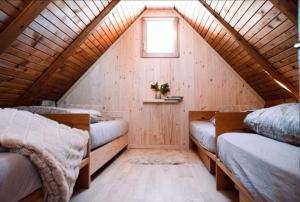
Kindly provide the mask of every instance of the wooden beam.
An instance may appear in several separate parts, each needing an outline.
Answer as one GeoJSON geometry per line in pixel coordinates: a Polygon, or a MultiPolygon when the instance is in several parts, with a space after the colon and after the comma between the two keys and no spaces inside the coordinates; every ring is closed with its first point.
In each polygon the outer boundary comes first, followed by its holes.
{"type": "Polygon", "coordinates": [[[278,85],[288,91],[293,97],[298,99],[300,98],[298,90],[287,81],[270,63],[246,40],[228,23],[203,0],[199,0],[199,1],[207,10],[219,23],[236,41],[252,58],[254,58],[263,70],[265,72],[274,80],[275,80],[278,85]]]}
{"type": "Polygon", "coordinates": [[[271,0],[272,4],[285,15],[297,26],[298,26],[297,8],[297,6],[291,4],[291,1],[287,0],[271,0]]]}
{"type": "Polygon", "coordinates": [[[97,28],[97,27],[113,9],[120,1],[121,0],[112,0],[109,4],[109,5],[105,7],[97,17],[80,33],[76,38],[57,58],[46,70],[32,85],[18,100],[16,104],[18,105],[26,103],[26,100],[30,97],[34,95],[45,84],[53,73],[62,65],[63,65],[64,61],[73,54],[80,45],[82,43],[88,38],[90,34],[94,32],[97,28]]]}
{"type": "Polygon", "coordinates": [[[41,11],[47,7],[47,5],[52,1],[50,0],[41,0],[35,1],[37,0],[32,0],[20,14],[14,19],[0,35],[0,39],[1,43],[0,48],[0,54],[1,54],[9,47],[11,43],[13,43],[16,39],[27,27],[41,12],[41,11]]]}

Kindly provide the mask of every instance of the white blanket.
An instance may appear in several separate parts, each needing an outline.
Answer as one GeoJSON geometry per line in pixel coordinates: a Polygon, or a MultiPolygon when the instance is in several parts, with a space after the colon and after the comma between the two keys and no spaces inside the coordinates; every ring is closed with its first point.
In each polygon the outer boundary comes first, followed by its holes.
{"type": "Polygon", "coordinates": [[[44,201],[68,201],[72,193],[74,185],[79,173],[81,160],[83,157],[83,152],[88,140],[88,132],[74,129],[43,117],[29,112],[21,111],[14,109],[0,109],[0,146],[2,147],[9,148],[10,152],[15,152],[28,157],[33,163],[36,166],[41,178],[44,196],[44,201]]]}

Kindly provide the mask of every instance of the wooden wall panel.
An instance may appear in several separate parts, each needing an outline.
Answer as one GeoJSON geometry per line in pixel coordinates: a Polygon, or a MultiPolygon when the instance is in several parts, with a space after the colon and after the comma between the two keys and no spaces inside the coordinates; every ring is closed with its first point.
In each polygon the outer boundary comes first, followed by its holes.
{"type": "MultiPolygon", "coordinates": [[[[185,19],[232,67],[238,73],[266,100],[272,98],[283,98],[288,101],[291,95],[262,70],[255,60],[248,55],[245,51],[222,27],[218,21],[213,19],[199,1],[192,0],[184,1],[122,1],[93,34],[77,48],[75,54],[66,59],[64,63],[42,89],[47,96],[37,95],[30,96],[27,104],[40,104],[41,100],[48,98],[54,100],[60,97],[67,91],[67,87],[72,85],[122,34],[134,21],[147,6],[149,9],[162,8],[176,9],[185,19]],[[64,85],[58,87],[58,83],[64,85]],[[56,96],[51,97],[52,93],[56,96]]],[[[20,87],[25,88],[24,96],[30,87],[38,78],[72,42],[112,0],[71,1],[67,0],[54,0],[41,13],[5,51],[0,57],[0,74],[5,77],[4,81],[0,81],[0,87],[11,88],[11,94],[15,93],[20,87]]],[[[298,33],[297,26],[285,12],[272,2],[280,2],[276,0],[262,0],[258,1],[250,0],[229,1],[219,0],[205,1],[226,21],[232,25],[263,57],[269,61],[272,65],[294,88],[299,89],[299,71],[297,53],[293,46],[298,40],[298,33]]],[[[27,6],[32,0],[0,0],[0,32],[4,30],[27,6]]],[[[12,97],[9,93],[4,102],[14,106],[17,95],[19,96],[19,102],[24,100],[20,92],[12,97]]],[[[292,0],[291,6],[297,8],[296,0],[292,0]]],[[[4,106],[1,102],[0,106],[4,106]]]]}
{"type": "MultiPolygon", "coordinates": [[[[158,147],[165,148],[188,147],[188,110],[215,110],[220,105],[240,105],[244,104],[262,107],[265,103],[249,86],[246,82],[241,79],[213,48],[188,25],[182,18],[180,24],[180,58],[140,58],[141,32],[141,20],[136,21],[133,25],[92,67],[65,95],[60,101],[60,105],[82,107],[91,107],[105,112],[124,116],[130,122],[130,130],[129,137],[131,146],[138,147],[158,147]],[[155,81],[168,82],[171,87],[171,94],[184,96],[184,100],[181,104],[167,105],[143,104],[143,99],[151,98],[155,95],[149,88],[150,84],[155,81]]],[[[147,11],[143,16],[164,16],[177,15],[174,11],[147,11]]]]}

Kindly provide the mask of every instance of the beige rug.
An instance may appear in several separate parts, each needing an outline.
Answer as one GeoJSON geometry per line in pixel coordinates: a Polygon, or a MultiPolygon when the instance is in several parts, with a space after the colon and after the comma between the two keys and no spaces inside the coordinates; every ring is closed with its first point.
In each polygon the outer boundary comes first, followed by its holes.
{"type": "Polygon", "coordinates": [[[187,155],[180,151],[176,151],[172,150],[168,151],[165,150],[162,152],[158,150],[151,151],[151,150],[145,151],[145,149],[142,153],[141,151],[140,154],[134,156],[134,158],[132,158],[128,159],[128,162],[132,164],[151,165],[176,165],[183,164],[187,162],[187,155]]]}

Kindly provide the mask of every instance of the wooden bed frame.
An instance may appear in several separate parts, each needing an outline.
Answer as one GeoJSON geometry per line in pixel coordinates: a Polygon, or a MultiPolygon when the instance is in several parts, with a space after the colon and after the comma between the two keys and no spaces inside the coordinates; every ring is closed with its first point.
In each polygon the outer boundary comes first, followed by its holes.
{"type": "MultiPolygon", "coordinates": [[[[86,157],[82,160],[80,168],[80,172],[75,186],[77,188],[82,188],[87,189],[90,187],[91,179],[91,175],[95,173],[99,169],[126,147],[127,147],[128,143],[128,133],[94,150],[90,151],[90,139],[87,145],[87,153],[86,157]]],[[[89,114],[41,114],[48,118],[69,126],[73,128],[76,128],[89,131],[90,129],[90,118],[89,114]]],[[[42,201],[43,197],[41,188],[40,188],[21,200],[24,202],[38,201],[42,201]]]]}
{"type": "MultiPolygon", "coordinates": [[[[200,144],[198,142],[192,135],[190,132],[190,136],[189,143],[190,149],[195,149],[196,151],[203,163],[210,173],[214,174],[215,173],[216,159],[216,155],[213,153],[209,151],[200,144]]],[[[215,116],[216,111],[190,111],[189,114],[189,123],[192,121],[208,121],[214,116],[215,116]]]]}
{"type": "MultiPolygon", "coordinates": [[[[236,188],[239,192],[239,202],[253,202],[255,201],[251,195],[243,185],[239,181],[236,177],[226,166],[219,158],[217,154],[216,167],[216,188],[218,191],[225,190],[232,190],[236,188]]],[[[247,132],[244,126],[243,121],[246,116],[249,112],[216,112],[216,125],[219,125],[216,128],[216,143],[219,136],[224,133],[229,132],[247,132]]]]}
{"type": "Polygon", "coordinates": [[[216,173],[216,189],[220,191],[225,190],[232,190],[237,189],[239,192],[239,202],[253,202],[255,201],[251,195],[247,190],[231,172],[218,158],[217,140],[220,135],[227,132],[248,132],[244,127],[243,121],[246,116],[249,112],[228,112],[206,111],[189,111],[189,122],[197,120],[209,121],[214,115],[216,119],[215,136],[216,154],[210,152],[200,145],[196,139],[190,134],[190,149],[196,149],[199,156],[205,166],[212,174],[216,173]]]}

